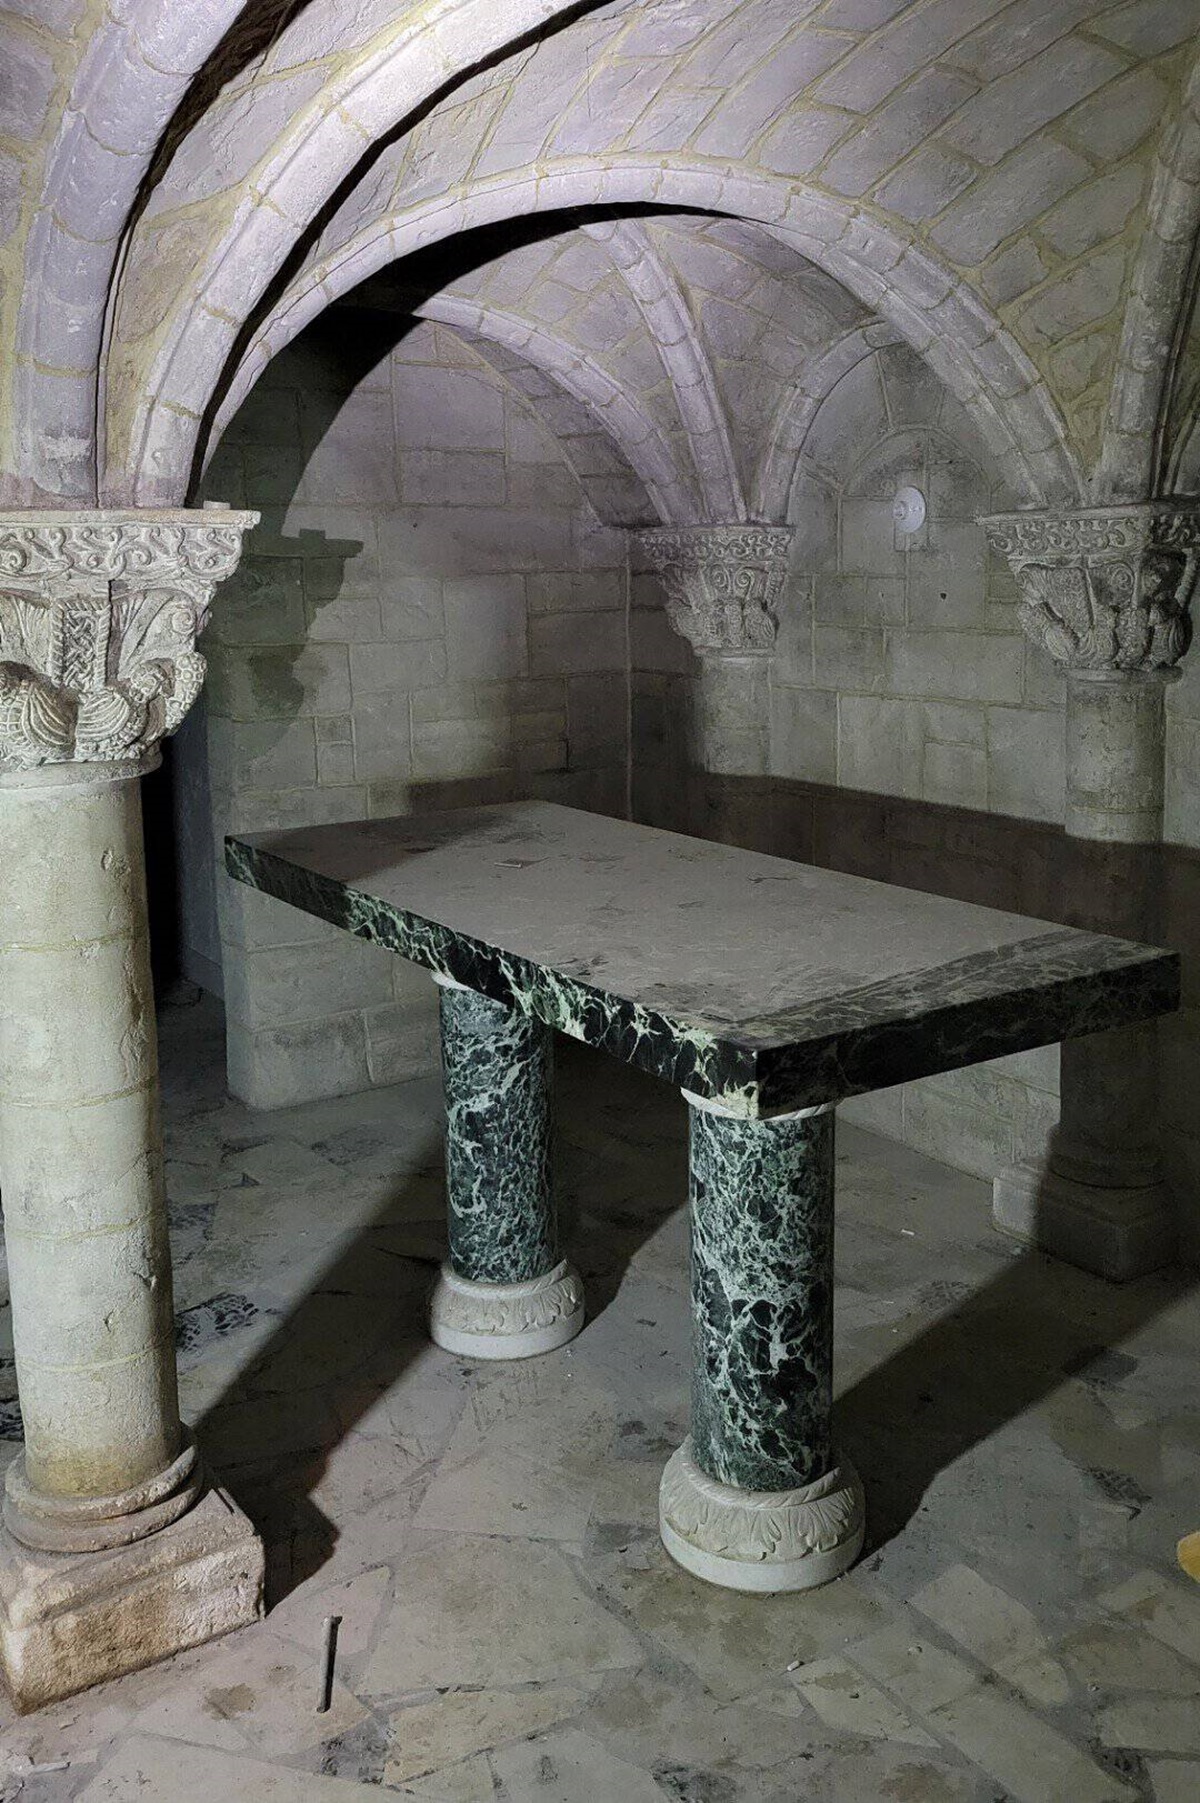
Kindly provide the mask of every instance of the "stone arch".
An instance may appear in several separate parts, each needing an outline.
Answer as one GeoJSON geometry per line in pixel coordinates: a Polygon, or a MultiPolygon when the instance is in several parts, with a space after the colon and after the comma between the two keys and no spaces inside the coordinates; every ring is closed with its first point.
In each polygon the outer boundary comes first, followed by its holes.
{"type": "MultiPolygon", "coordinates": [[[[89,41],[44,172],[40,209],[28,245],[17,333],[15,412],[24,439],[22,475],[33,491],[93,499],[97,491],[97,373],[109,317],[110,288],[148,172],[194,78],[235,34],[263,56],[296,32],[309,63],[337,49],[338,13],[248,0],[207,0],[184,6],[173,0],[143,0],[102,21],[89,41]],[[33,421],[53,422],[34,437],[33,421]]],[[[295,111],[255,184],[267,206],[238,208],[209,262],[215,280],[229,252],[269,274],[292,246],[298,229],[288,204],[295,189],[319,172],[327,194],[351,171],[375,136],[498,53],[578,6],[570,0],[513,0],[501,10],[485,0],[436,0],[392,24],[374,28],[312,100],[295,111]]]]}
{"type": "Polygon", "coordinates": [[[642,204],[706,211],[762,225],[843,282],[855,296],[877,310],[927,357],[994,444],[1013,488],[1026,506],[1080,499],[1081,477],[1060,414],[1036,368],[973,290],[865,209],[789,179],[760,177],[698,161],[625,156],[598,166],[594,161],[480,182],[463,196],[440,195],[398,216],[383,216],[299,274],[248,346],[226,397],[215,400],[237,336],[237,327],[210,314],[201,330],[199,296],[163,348],[136,409],[129,470],[106,484],[113,499],[126,494],[149,506],[182,493],[211,410],[218,430],[232,395],[247,392],[240,370],[261,364],[323,307],[392,261],[463,230],[525,212],[642,204]],[[180,355],[187,336],[186,372],[180,355]]]}
{"type": "Polygon", "coordinates": [[[1167,418],[1196,294],[1196,248],[1200,227],[1200,60],[1196,61],[1177,118],[1165,134],[1156,159],[1144,230],[1127,302],[1100,459],[1092,484],[1095,504],[1144,500],[1153,496],[1167,476],[1167,418]]]}
{"type": "Polygon", "coordinates": [[[108,291],[123,234],[162,134],[190,81],[245,4],[245,0],[209,0],[204,6],[181,6],[169,0],[152,1],[103,16],[88,41],[45,164],[38,206],[24,254],[24,281],[17,324],[13,409],[23,441],[18,444],[19,476],[33,495],[94,500],[96,491],[95,433],[96,383],[108,291]]]}
{"type": "Polygon", "coordinates": [[[801,379],[783,397],[770,429],[767,444],[756,475],[753,496],[753,516],[764,521],[779,522],[785,521],[805,440],[819,408],[842,377],[882,345],[901,341],[899,334],[887,326],[869,325],[852,330],[806,368],[801,379]]]}
{"type": "Polygon", "coordinates": [[[642,227],[634,220],[619,220],[586,228],[608,248],[657,347],[673,386],[705,503],[704,518],[714,521],[741,521],[749,518],[727,419],[708,357],[674,276],[666,268],[642,227]]]}

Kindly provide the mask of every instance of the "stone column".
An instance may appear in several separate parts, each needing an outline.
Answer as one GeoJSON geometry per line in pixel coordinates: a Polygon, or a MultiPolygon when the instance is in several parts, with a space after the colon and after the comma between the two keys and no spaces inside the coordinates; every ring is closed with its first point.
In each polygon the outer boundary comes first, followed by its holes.
{"type": "Polygon", "coordinates": [[[691,1433],[665,1468],[660,1494],[660,1528],[665,1548],[684,1568],[713,1583],[747,1592],[770,1593],[814,1588],[844,1573],[861,1550],[864,1530],[863,1492],[856,1474],[832,1443],[834,1115],[832,1107],[808,1109],[770,1119],[746,1119],[684,1091],[690,1114],[692,1345],[691,1433]]]}
{"type": "Polygon", "coordinates": [[[16,1365],[26,1444],[7,1472],[0,1539],[0,1660],[18,1706],[26,1709],[138,1667],[254,1618],[261,1608],[262,1548],[247,1519],[211,1481],[179,1418],[138,781],[198,694],[205,665],[194,647],[216,584],[234,569],[251,515],[211,510],[0,515],[0,1161],[16,1365]]]}
{"type": "Polygon", "coordinates": [[[438,1346],[471,1359],[520,1359],[551,1351],[575,1337],[584,1325],[584,1296],[578,1272],[559,1255],[551,1173],[552,1034],[549,1028],[520,1011],[438,976],[445,1099],[449,1258],[440,1275],[431,1303],[431,1334],[438,1346]]]}
{"type": "MultiPolygon", "coordinates": [[[[1191,638],[1189,612],[1200,551],[1200,510],[1195,503],[1152,503],[1073,512],[1000,515],[983,520],[992,545],[1007,556],[1020,590],[1022,627],[1066,672],[1066,832],[1106,848],[1120,886],[1118,917],[1100,918],[1090,897],[1080,896],[1072,923],[1135,938],[1154,938],[1153,889],[1145,848],[1161,842],[1164,780],[1164,695],[1191,638]]],[[[1069,1040],[1062,1046],[1060,1119],[1046,1160],[1001,1172],[994,1184],[994,1218],[1001,1229],[1079,1266],[1118,1281],[1137,1277],[1168,1262],[1176,1240],[1173,1204],[1161,1170],[1157,1141],[1156,1034],[1150,1025],[1069,1040]]]]}
{"type": "Polygon", "coordinates": [[[694,648],[699,659],[696,730],[698,756],[703,770],[720,775],[758,776],[769,770],[769,668],[777,631],[775,608],[785,580],[794,531],[791,527],[734,524],[653,529],[639,535],[649,561],[665,585],[670,623],[694,648]]]}

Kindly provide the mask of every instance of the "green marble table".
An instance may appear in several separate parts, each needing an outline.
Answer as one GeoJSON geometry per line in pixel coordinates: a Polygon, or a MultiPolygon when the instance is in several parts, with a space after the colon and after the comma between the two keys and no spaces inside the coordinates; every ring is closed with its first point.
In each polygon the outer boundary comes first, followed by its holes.
{"type": "Polygon", "coordinates": [[[757,1592],[807,1588],[836,1576],[856,1558],[863,1536],[862,1489],[831,1436],[833,1109],[843,1097],[1050,1042],[1150,1018],[1178,1006],[1179,972],[1176,954],[548,804],[531,802],[229,839],[226,866],[235,878],[429,968],[440,985],[451,1252],[432,1301],[432,1336],[449,1350],[482,1359],[532,1356],[564,1344],[584,1325],[582,1286],[557,1244],[549,1171],[551,1028],[573,1036],[680,1085],[690,1106],[693,1375],[691,1434],[664,1472],[659,1519],[666,1547],[687,1568],[715,1582],[757,1592]]]}

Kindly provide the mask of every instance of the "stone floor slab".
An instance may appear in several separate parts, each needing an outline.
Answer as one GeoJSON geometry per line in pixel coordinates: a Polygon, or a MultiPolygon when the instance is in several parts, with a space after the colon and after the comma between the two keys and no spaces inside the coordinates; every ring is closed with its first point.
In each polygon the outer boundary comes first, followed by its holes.
{"type": "Polygon", "coordinates": [[[871,1539],[853,1574],[803,1598],[752,1599],[711,1591],[669,1565],[656,1534],[660,1467],[687,1427],[688,1343],[683,1105],[671,1089],[567,1046],[558,1062],[565,1242],[585,1266],[592,1316],[573,1348],[517,1371],[475,1368],[428,1345],[424,1303],[442,1241],[436,1085],[428,1081],[265,1116],[224,1100],[220,1013],[206,1002],[162,1017],[168,1134],[186,1400],[214,1461],[267,1541],[272,1610],[266,1622],[20,1720],[0,1698],[0,1789],[22,1782],[21,1803],[259,1803],[335,1803],[363,1792],[435,1803],[552,1803],[557,1790],[609,1803],[970,1803],[1191,1803],[1200,1790],[1187,1713],[1200,1680],[1200,1591],[1175,1565],[1174,1544],[1200,1490],[1194,1395],[1200,1314],[1192,1279],[1170,1274],[1121,1289],[1011,1249],[990,1231],[988,1186],[858,1129],[840,1134],[838,1385],[843,1439],[867,1479],[871,1539]],[[326,1615],[341,1615],[331,1711],[311,1707],[326,1615]]]}

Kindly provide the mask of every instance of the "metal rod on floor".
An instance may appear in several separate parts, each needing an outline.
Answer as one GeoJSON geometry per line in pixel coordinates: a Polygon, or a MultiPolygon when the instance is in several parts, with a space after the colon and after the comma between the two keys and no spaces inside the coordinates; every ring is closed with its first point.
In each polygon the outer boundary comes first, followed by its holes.
{"type": "Polygon", "coordinates": [[[338,1630],[342,1617],[334,1615],[324,1617],[322,1641],[319,1690],[316,1711],[321,1714],[329,1710],[331,1701],[338,1630]]]}

